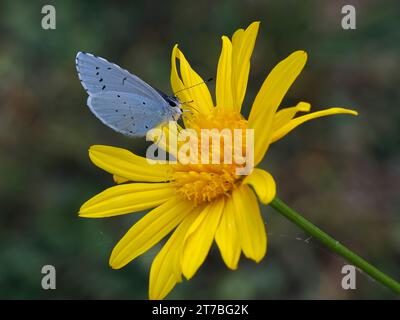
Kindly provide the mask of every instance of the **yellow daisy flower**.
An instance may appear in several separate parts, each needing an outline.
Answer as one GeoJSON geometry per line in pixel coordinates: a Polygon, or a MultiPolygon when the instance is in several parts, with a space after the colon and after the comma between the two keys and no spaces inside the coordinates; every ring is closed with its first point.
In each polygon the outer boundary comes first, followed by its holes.
{"type": "MultiPolygon", "coordinates": [[[[150,274],[149,299],[163,299],[182,279],[182,275],[187,279],[192,278],[205,259],[214,240],[227,267],[236,270],[241,252],[248,258],[258,262],[266,255],[267,239],[265,224],[260,213],[258,200],[267,205],[275,197],[276,189],[274,178],[266,171],[256,167],[248,176],[237,176],[235,164],[150,164],[146,158],[138,156],[124,149],[107,146],[95,145],[88,150],[93,164],[114,175],[116,183],[129,182],[111,187],[90,199],[80,208],[79,216],[90,218],[102,218],[153,209],[129,229],[113,250],[109,263],[112,268],[119,269],[155,245],[172,232],[169,238],[152,263],[150,274]]],[[[254,129],[254,165],[260,164],[270,144],[282,138],[300,124],[315,118],[341,113],[357,115],[356,111],[340,108],[332,108],[296,117],[297,112],[308,112],[311,105],[303,101],[294,106],[277,111],[284,96],[306,63],[307,55],[304,51],[295,51],[273,69],[264,82],[253,103],[248,120],[240,114],[242,103],[245,95],[250,67],[250,61],[260,23],[255,21],[246,29],[238,29],[231,38],[222,36],[222,49],[218,64],[216,82],[216,101],[215,105],[206,84],[199,85],[203,80],[191,67],[176,44],[172,52],[171,85],[181,101],[190,101],[187,106],[194,111],[184,119],[185,127],[197,131],[204,128],[254,129]]]]}

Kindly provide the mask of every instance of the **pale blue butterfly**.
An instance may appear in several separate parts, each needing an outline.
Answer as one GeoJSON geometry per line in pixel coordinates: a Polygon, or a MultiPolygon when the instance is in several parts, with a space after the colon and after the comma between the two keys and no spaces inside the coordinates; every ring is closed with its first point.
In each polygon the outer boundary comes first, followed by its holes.
{"type": "Polygon", "coordinates": [[[89,95],[87,104],[91,111],[106,125],[114,130],[130,137],[139,136],[144,136],[147,131],[169,121],[177,121],[182,114],[181,108],[182,104],[176,96],[169,96],[151,86],[136,76],[123,69],[117,65],[109,62],[103,58],[84,52],[78,52],[76,59],[76,66],[79,78],[84,88],[89,95]]]}

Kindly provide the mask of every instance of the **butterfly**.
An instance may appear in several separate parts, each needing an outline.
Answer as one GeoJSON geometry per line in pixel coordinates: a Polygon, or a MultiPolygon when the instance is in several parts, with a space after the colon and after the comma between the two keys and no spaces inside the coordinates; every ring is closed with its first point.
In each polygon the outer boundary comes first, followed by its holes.
{"type": "Polygon", "coordinates": [[[154,88],[136,76],[121,67],[102,58],[85,52],[78,52],[76,58],[76,67],[81,84],[88,94],[87,105],[97,118],[109,127],[118,132],[130,137],[136,137],[145,136],[147,131],[170,121],[178,121],[182,113],[182,104],[176,96],[170,96],[157,89],[154,88]]]}

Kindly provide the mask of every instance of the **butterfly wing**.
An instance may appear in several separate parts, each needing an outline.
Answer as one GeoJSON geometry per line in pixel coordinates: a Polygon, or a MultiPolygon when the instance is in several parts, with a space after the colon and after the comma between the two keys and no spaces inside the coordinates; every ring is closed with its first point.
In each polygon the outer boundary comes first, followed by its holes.
{"type": "Polygon", "coordinates": [[[113,63],[109,62],[105,59],[88,53],[79,52],[76,57],[76,65],[79,78],[83,86],[89,95],[87,104],[93,113],[105,124],[118,132],[122,133],[129,136],[143,136],[148,130],[165,121],[168,121],[170,113],[168,102],[153,88],[144,81],[113,63]]]}
{"type": "Polygon", "coordinates": [[[144,136],[146,132],[164,122],[169,121],[168,115],[163,112],[158,103],[151,99],[145,97],[140,95],[130,93],[111,91],[97,93],[89,96],[87,103],[92,112],[105,124],[116,131],[128,136],[144,136]]]}
{"type": "Polygon", "coordinates": [[[88,53],[78,52],[76,59],[76,66],[81,83],[90,95],[91,94],[107,91],[115,91],[133,93],[140,95],[147,96],[156,100],[163,102],[162,98],[158,92],[148,84],[136,76],[123,69],[117,65],[108,61],[104,58],[98,57],[88,53]]]}

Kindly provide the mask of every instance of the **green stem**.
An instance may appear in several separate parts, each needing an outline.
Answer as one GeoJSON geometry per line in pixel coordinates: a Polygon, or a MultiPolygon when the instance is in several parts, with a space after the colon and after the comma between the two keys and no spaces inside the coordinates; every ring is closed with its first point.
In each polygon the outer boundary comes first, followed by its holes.
{"type": "Polygon", "coordinates": [[[269,204],[275,209],[287,218],[313,237],[341,256],[349,262],[363,271],[377,281],[391,289],[395,292],[400,294],[400,283],[379,270],[375,267],[340,243],[307,220],[302,216],[279,199],[277,197],[269,204]]]}

